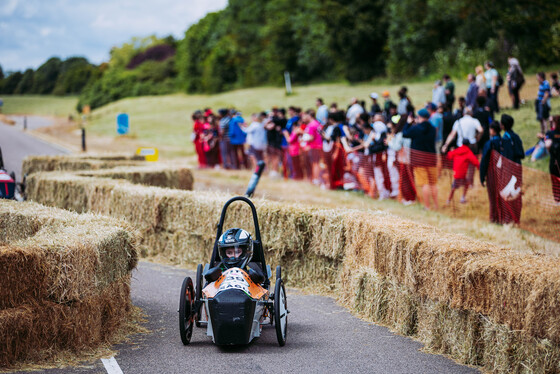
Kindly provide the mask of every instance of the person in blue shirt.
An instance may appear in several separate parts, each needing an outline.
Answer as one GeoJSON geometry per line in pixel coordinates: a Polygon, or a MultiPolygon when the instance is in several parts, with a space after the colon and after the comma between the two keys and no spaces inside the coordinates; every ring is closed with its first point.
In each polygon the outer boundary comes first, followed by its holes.
{"type": "Polygon", "coordinates": [[[417,185],[422,187],[422,191],[423,203],[426,209],[430,209],[430,198],[432,199],[434,209],[438,210],[438,201],[437,197],[438,193],[437,182],[438,175],[437,166],[437,158],[435,146],[436,138],[436,129],[429,121],[430,113],[424,108],[418,111],[418,122],[414,125],[411,115],[402,132],[403,138],[411,138],[411,163],[413,167],[414,178],[417,185]]]}
{"type": "MultiPolygon", "coordinates": [[[[500,135],[501,129],[500,125],[497,121],[491,123],[489,129],[490,135],[490,139],[484,146],[482,159],[480,165],[480,180],[482,187],[486,186],[489,199],[490,214],[490,221],[494,223],[504,223],[504,209],[503,200],[500,196],[499,188],[502,180],[502,173],[497,171],[498,165],[503,166],[504,162],[499,156],[509,159],[513,159],[513,150],[510,143],[504,141],[500,135]],[[492,151],[496,151],[497,154],[492,155],[492,151]]],[[[500,167],[500,171],[504,168],[500,167]]]]}
{"type": "Polygon", "coordinates": [[[535,104],[535,108],[537,116],[537,119],[540,123],[541,129],[541,133],[544,134],[548,131],[548,122],[550,114],[550,104],[551,90],[549,82],[546,80],[546,76],[544,72],[537,73],[537,78],[539,85],[538,95],[535,104]]]}
{"type": "Polygon", "coordinates": [[[245,122],[240,112],[236,112],[232,119],[230,120],[229,125],[229,130],[230,144],[232,145],[234,156],[234,165],[236,169],[248,167],[248,162],[247,157],[244,150],[244,144],[246,140],[246,134],[242,131],[241,127],[245,122]]]}

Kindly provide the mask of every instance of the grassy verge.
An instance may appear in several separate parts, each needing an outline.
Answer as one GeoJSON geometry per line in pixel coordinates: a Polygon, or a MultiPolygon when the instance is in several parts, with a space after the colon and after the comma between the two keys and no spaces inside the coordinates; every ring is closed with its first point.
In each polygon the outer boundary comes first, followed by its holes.
{"type": "Polygon", "coordinates": [[[73,96],[61,97],[57,96],[35,95],[8,95],[2,97],[3,102],[2,113],[7,115],[16,114],[38,115],[47,116],[66,117],[70,115],[76,117],[77,113],[76,111],[77,97],[73,96]]]}

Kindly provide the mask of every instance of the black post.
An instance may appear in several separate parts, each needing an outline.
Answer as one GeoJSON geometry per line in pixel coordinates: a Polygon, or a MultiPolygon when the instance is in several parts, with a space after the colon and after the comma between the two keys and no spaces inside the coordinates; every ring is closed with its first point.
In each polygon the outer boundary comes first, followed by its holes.
{"type": "Polygon", "coordinates": [[[86,132],[85,128],[82,128],[82,151],[85,152],[86,152],[86,132]]]}
{"type": "Polygon", "coordinates": [[[27,130],[27,116],[24,116],[24,120],[23,127],[24,131],[27,130]]]}

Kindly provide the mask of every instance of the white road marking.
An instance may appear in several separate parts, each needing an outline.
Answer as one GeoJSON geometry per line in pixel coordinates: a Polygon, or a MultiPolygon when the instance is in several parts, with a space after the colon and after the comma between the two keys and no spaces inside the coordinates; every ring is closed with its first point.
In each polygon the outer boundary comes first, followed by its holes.
{"type": "Polygon", "coordinates": [[[124,374],[114,357],[109,358],[111,359],[104,359],[102,358],[101,360],[108,374],[124,374]]]}

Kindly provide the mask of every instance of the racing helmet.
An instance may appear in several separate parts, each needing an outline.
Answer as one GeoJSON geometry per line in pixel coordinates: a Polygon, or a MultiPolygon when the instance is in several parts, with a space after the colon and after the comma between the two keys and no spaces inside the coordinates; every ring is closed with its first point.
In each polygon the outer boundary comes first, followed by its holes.
{"type": "Polygon", "coordinates": [[[219,256],[227,269],[235,267],[243,268],[251,261],[253,254],[253,241],[250,234],[245,230],[237,228],[233,228],[228,230],[219,237],[218,244],[219,256]]]}

